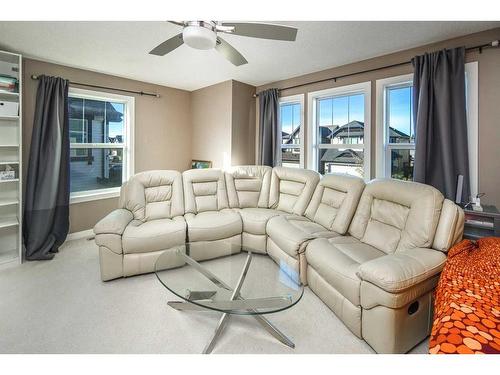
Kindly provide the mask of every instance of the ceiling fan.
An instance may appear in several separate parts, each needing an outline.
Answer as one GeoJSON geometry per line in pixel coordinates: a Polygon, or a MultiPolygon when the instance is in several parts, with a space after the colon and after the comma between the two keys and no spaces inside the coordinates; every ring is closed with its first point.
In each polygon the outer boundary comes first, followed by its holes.
{"type": "Polygon", "coordinates": [[[204,50],[215,48],[220,53],[235,66],[239,66],[248,63],[246,59],[232,46],[218,35],[221,34],[230,34],[249,37],[285,41],[296,41],[297,29],[293,27],[262,23],[242,23],[207,21],[169,21],[169,22],[182,27],[184,31],[165,41],[149,52],[151,55],[163,56],[169,53],[185,43],[192,48],[204,50]]]}

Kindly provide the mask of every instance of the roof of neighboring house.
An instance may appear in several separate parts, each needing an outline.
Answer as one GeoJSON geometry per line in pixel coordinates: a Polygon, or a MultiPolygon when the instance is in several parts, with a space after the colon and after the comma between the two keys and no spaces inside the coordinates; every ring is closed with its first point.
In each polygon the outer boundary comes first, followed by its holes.
{"type": "Polygon", "coordinates": [[[389,127],[389,135],[391,138],[394,137],[409,138],[409,135],[392,127],[389,127]]]}
{"type": "Polygon", "coordinates": [[[282,131],[282,140],[284,141],[283,144],[291,144],[294,138],[295,139],[298,135],[299,130],[300,132],[300,127],[296,127],[291,134],[289,134],[285,132],[282,131]]]}
{"type": "MultiPolygon", "coordinates": [[[[330,135],[325,138],[335,138],[361,137],[362,137],[364,132],[364,122],[355,120],[350,122],[339,127],[332,131],[330,135]]],[[[389,127],[390,137],[401,138],[407,138],[410,136],[403,132],[392,127],[389,127]]],[[[320,127],[320,129],[328,129],[325,127],[320,127]]]]}
{"type": "Polygon", "coordinates": [[[332,134],[334,130],[338,129],[338,126],[333,126],[329,125],[331,126],[320,126],[319,129],[319,137],[322,139],[330,139],[332,134]]]}
{"type": "Polygon", "coordinates": [[[359,121],[354,120],[350,122],[339,127],[332,132],[329,138],[335,138],[340,137],[338,138],[357,137],[362,137],[364,132],[364,123],[359,121]]]}
{"type": "Polygon", "coordinates": [[[327,149],[321,158],[321,162],[334,162],[344,164],[351,164],[358,165],[363,163],[363,154],[355,151],[351,149],[342,149],[344,150],[336,149],[327,149]]]}

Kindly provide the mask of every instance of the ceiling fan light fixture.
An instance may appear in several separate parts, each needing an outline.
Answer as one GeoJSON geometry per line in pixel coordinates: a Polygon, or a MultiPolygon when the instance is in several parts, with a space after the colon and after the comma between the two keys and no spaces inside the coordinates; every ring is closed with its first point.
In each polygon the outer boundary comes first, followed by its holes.
{"type": "Polygon", "coordinates": [[[215,31],[209,28],[202,26],[186,26],[183,30],[183,41],[189,46],[196,49],[205,50],[215,48],[217,36],[215,31]]]}

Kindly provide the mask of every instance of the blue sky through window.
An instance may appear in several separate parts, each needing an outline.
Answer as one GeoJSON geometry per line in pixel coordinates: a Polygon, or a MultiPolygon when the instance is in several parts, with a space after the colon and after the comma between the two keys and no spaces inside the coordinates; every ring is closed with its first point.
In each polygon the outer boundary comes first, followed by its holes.
{"type": "Polygon", "coordinates": [[[414,136],[413,125],[413,120],[412,116],[413,102],[412,93],[413,89],[410,85],[405,87],[393,88],[389,88],[387,92],[387,99],[388,103],[387,114],[387,119],[389,126],[407,135],[414,136]]]}
{"type": "Polygon", "coordinates": [[[280,106],[280,118],[282,129],[282,131],[290,135],[296,128],[300,126],[301,114],[301,103],[287,103],[280,106]]]}
{"type": "Polygon", "coordinates": [[[319,126],[341,126],[353,121],[357,121],[364,122],[364,94],[356,94],[354,95],[345,96],[323,99],[319,100],[319,126]]]}

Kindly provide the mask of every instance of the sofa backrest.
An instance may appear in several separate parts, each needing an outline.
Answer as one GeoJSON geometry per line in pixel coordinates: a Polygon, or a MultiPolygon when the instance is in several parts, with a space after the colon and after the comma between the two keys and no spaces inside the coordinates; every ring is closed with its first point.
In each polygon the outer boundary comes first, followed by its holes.
{"type": "Polygon", "coordinates": [[[269,201],[269,207],[289,213],[299,215],[303,215],[309,203],[315,189],[320,179],[319,173],[311,170],[294,168],[278,167],[274,167],[272,171],[269,201]]]}
{"type": "Polygon", "coordinates": [[[465,215],[463,209],[450,200],[444,199],[439,222],[433,242],[432,248],[446,253],[450,248],[461,240],[463,235],[465,215]]]}
{"type": "Polygon", "coordinates": [[[121,192],[120,207],[125,208],[132,212],[135,220],[145,221],[168,218],[179,216],[184,214],[184,203],[182,177],[180,172],[172,170],[153,170],[139,173],[130,178],[128,182],[123,185],[121,192]]]}
{"type": "Polygon", "coordinates": [[[272,168],[267,166],[257,166],[240,166],[234,167],[225,172],[225,177],[229,207],[234,208],[267,208],[269,205],[269,194],[272,168]]]}
{"type": "Polygon", "coordinates": [[[418,183],[389,179],[376,179],[367,183],[360,200],[348,232],[361,241],[387,253],[393,253],[399,251],[418,247],[427,248],[432,246],[434,238],[440,217],[444,197],[438,190],[431,186],[418,183]]]}
{"type": "Polygon", "coordinates": [[[363,179],[345,174],[328,174],[321,179],[315,190],[311,200],[305,212],[306,217],[330,230],[334,231],[340,234],[345,234],[348,228],[354,214],[365,185],[363,179]]]}
{"type": "Polygon", "coordinates": [[[185,212],[195,214],[206,211],[217,211],[228,207],[228,201],[223,170],[216,169],[193,169],[183,172],[184,198],[185,208],[185,212]]]}

